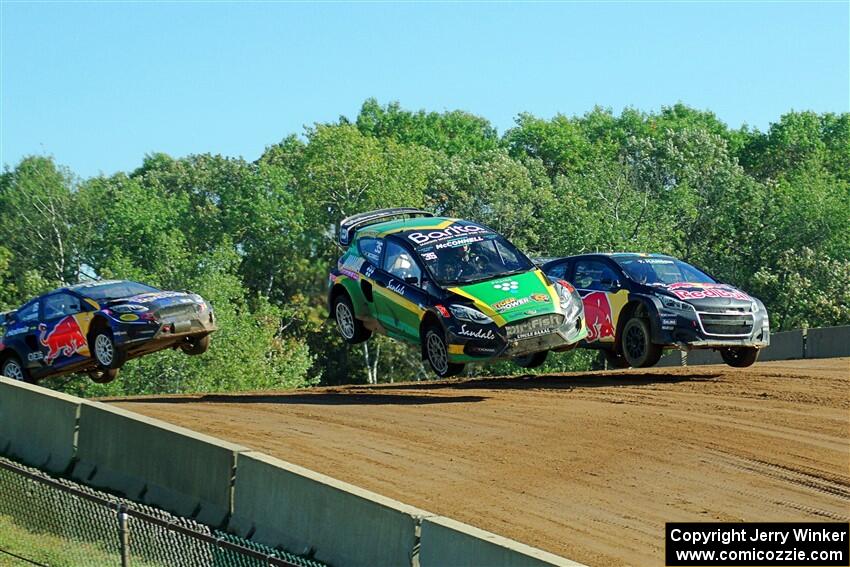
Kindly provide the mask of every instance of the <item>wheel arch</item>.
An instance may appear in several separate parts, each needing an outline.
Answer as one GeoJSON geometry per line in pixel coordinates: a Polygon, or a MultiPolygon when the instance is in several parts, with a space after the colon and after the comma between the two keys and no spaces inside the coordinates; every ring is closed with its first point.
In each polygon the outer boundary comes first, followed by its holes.
{"type": "Polygon", "coordinates": [[[420,348],[423,359],[426,359],[425,346],[423,339],[426,329],[432,326],[436,326],[442,329],[445,329],[440,319],[437,314],[429,310],[425,312],[425,313],[420,323],[419,328],[420,348]]]}
{"type": "Polygon", "coordinates": [[[642,317],[647,319],[649,323],[651,338],[654,342],[658,340],[660,329],[659,317],[657,308],[649,297],[632,295],[627,303],[622,309],[618,317],[615,338],[616,349],[620,350],[622,331],[627,322],[634,316],[642,317]]]}

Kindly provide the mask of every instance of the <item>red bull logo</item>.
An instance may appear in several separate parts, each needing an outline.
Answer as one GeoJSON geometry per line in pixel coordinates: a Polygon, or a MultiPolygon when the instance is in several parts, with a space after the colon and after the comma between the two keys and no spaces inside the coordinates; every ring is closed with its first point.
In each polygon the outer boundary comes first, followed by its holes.
{"type": "Polygon", "coordinates": [[[612,320],[612,311],[610,303],[606,293],[598,291],[593,291],[583,297],[585,315],[588,331],[587,342],[592,342],[609,337],[613,337],[615,332],[612,320]]]}
{"type": "Polygon", "coordinates": [[[48,348],[48,352],[45,356],[45,360],[48,365],[60,356],[68,357],[72,356],[87,346],[87,341],[77,321],[74,316],[67,316],[61,320],[48,332],[45,324],[39,324],[40,333],[39,340],[42,345],[48,348]]]}
{"type": "Polygon", "coordinates": [[[728,285],[724,284],[683,282],[666,285],[667,289],[680,299],[725,298],[748,300],[752,299],[747,294],[728,285]]]}

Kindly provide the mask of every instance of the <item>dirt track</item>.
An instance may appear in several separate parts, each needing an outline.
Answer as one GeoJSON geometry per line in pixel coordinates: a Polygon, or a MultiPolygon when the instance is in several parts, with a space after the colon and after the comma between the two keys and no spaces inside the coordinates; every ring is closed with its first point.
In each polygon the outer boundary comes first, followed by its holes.
{"type": "Polygon", "coordinates": [[[443,514],[588,564],[662,565],[664,521],[727,521],[850,520],[850,358],[764,363],[742,371],[720,366],[462,381],[321,389],[294,393],[143,399],[119,402],[120,406],[242,444],[437,513],[443,514]]]}

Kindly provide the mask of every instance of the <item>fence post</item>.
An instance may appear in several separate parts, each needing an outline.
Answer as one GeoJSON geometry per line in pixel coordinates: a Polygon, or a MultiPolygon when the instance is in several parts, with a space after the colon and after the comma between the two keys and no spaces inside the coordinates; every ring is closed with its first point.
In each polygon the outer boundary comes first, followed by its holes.
{"type": "Polygon", "coordinates": [[[118,504],[118,518],[121,562],[121,567],[129,567],[130,563],[129,558],[129,535],[126,509],[124,504],[118,504]]]}

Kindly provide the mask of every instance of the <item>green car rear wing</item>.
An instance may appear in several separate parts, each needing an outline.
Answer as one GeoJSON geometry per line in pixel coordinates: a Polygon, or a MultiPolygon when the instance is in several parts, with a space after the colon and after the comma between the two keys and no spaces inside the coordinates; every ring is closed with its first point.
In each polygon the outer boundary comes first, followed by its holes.
{"type": "Polygon", "coordinates": [[[433,213],[413,208],[388,208],[361,213],[347,217],[340,222],[338,239],[340,246],[346,246],[350,243],[353,236],[357,229],[367,225],[374,224],[395,218],[434,217],[433,213]]]}

